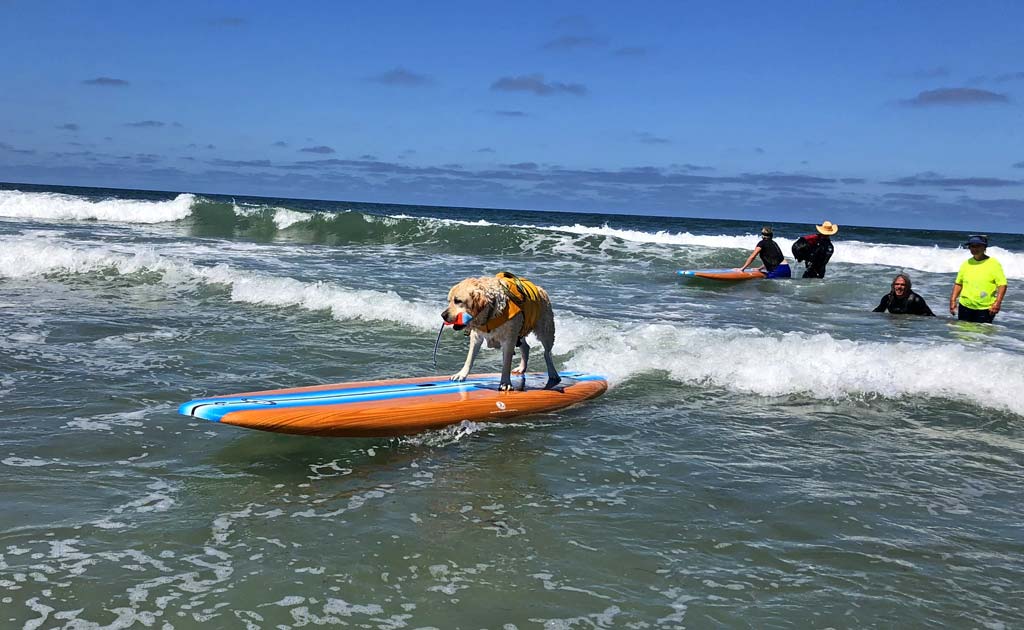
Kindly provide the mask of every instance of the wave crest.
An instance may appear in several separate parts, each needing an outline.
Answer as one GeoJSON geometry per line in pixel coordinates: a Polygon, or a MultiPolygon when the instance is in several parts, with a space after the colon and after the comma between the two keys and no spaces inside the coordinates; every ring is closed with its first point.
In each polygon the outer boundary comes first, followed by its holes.
{"type": "Polygon", "coordinates": [[[108,222],[150,224],[178,221],[190,215],[196,196],[186,193],[180,194],[170,201],[154,201],[127,199],[105,199],[96,201],[77,196],[58,193],[26,192],[15,190],[0,190],[0,216],[12,218],[45,221],[84,221],[88,220],[108,222]]]}
{"type": "MultiPolygon", "coordinates": [[[[556,315],[558,330],[555,352],[566,368],[606,374],[614,385],[651,372],[666,373],[671,380],[690,387],[711,387],[744,394],[768,397],[795,395],[824,400],[921,397],[947,399],[1024,416],[1024,400],[1016,393],[1024,389],[1024,356],[989,347],[982,353],[970,342],[877,342],[846,340],[823,334],[763,332],[755,329],[712,328],[680,324],[623,322],[579,315],[563,310],[556,315]],[[763,357],[779,357],[779,367],[766,371],[763,357]]],[[[357,290],[323,282],[311,282],[236,269],[230,265],[202,266],[160,254],[148,246],[88,248],[50,237],[0,239],[0,277],[20,278],[59,273],[101,275],[113,270],[121,274],[145,274],[148,281],[193,291],[196,285],[216,284],[229,288],[231,300],[255,305],[325,311],[339,321],[383,320],[424,334],[425,344],[431,341],[438,325],[438,303],[409,300],[392,291],[357,290]]],[[[494,360],[494,353],[484,353],[483,361],[494,360]]]]}
{"type": "MultiPolygon", "coordinates": [[[[69,194],[12,191],[0,191],[0,216],[44,222],[86,220],[144,224],[182,222],[194,236],[229,238],[240,236],[266,241],[277,239],[332,245],[401,245],[469,255],[503,255],[520,253],[623,262],[641,259],[658,265],[697,268],[737,266],[760,239],[756,234],[697,234],[690,232],[650,231],[578,224],[548,225],[416,216],[398,213],[386,215],[352,209],[338,212],[299,210],[277,206],[219,201],[182,193],[171,200],[104,199],[94,200],[69,194]]],[[[876,266],[936,273],[955,273],[970,254],[964,248],[865,242],[838,238],[833,263],[876,266]]],[[[1000,261],[1008,278],[1024,280],[1024,253],[992,245],[988,253],[1000,261]]],[[[794,239],[775,238],[785,254],[789,253],[794,239]]],[[[502,218],[500,211],[489,211],[494,218],[502,218]]]]}

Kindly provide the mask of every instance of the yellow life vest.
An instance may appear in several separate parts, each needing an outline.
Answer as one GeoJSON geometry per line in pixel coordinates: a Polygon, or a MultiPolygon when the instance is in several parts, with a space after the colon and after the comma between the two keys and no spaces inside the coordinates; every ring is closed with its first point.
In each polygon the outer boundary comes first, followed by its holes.
{"type": "Polygon", "coordinates": [[[540,291],[536,285],[509,272],[499,272],[496,276],[502,285],[508,299],[506,308],[500,313],[488,320],[481,328],[486,332],[490,332],[507,322],[521,312],[524,316],[522,327],[518,336],[522,338],[529,334],[534,328],[541,312],[541,298],[540,291]]]}

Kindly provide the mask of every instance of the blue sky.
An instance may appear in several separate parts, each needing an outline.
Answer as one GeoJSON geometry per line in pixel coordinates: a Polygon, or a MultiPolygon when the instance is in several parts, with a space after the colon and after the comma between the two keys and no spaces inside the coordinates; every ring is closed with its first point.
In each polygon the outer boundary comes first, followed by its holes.
{"type": "Polygon", "coordinates": [[[1018,232],[1024,228],[1024,2],[520,2],[512,3],[336,2],[63,2],[0,0],[0,181],[453,206],[803,221],[1018,232]]]}

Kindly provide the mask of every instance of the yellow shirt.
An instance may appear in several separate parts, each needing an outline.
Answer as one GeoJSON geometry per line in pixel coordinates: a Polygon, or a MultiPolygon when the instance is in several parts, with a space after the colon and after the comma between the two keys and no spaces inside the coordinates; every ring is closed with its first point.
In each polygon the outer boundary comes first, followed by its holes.
{"type": "Polygon", "coordinates": [[[959,298],[959,303],[968,308],[978,310],[987,310],[996,300],[996,293],[997,287],[1007,285],[1007,281],[1000,263],[992,257],[979,261],[972,257],[962,264],[956,277],[955,284],[963,286],[959,298]]]}

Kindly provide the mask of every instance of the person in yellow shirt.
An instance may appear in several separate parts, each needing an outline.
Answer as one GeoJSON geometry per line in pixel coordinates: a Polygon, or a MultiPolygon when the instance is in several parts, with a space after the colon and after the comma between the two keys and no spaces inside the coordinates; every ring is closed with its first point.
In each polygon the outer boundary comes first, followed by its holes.
{"type": "Polygon", "coordinates": [[[999,311],[1006,292],[1007,282],[1002,266],[997,260],[986,255],[988,239],[985,235],[972,235],[965,244],[973,255],[961,265],[955,280],[950,299],[950,313],[957,315],[959,320],[984,323],[991,323],[999,311]]]}

